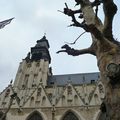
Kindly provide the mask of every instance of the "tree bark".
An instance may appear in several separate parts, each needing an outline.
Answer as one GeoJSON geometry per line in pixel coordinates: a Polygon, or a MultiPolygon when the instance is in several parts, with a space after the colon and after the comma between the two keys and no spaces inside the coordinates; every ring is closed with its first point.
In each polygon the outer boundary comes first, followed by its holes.
{"type": "Polygon", "coordinates": [[[92,41],[92,45],[88,48],[81,50],[76,50],[68,46],[67,47],[63,47],[61,48],[66,50],[57,51],[60,52],[65,52],[71,55],[75,56],[83,54],[91,54],[96,56],[97,60],[98,67],[100,71],[101,76],[101,80],[103,83],[105,87],[105,93],[104,104],[104,108],[101,105],[101,111],[106,117],[101,119],[101,116],[99,120],[109,120],[107,119],[114,120],[120,120],[120,43],[113,38],[112,27],[113,18],[117,11],[117,7],[114,2],[113,0],[96,0],[92,3],[88,0],[76,0],[74,1],[78,4],[76,5],[80,5],[80,9],[75,11],[68,8],[68,7],[64,9],[64,13],[72,18],[72,22],[73,22],[72,26],[74,26],[83,28],[86,32],[90,32],[91,33],[92,41]],[[93,9],[96,5],[96,9],[98,9],[98,5],[101,5],[99,4],[103,4],[103,9],[105,17],[104,19],[104,23],[102,23],[100,19],[97,15],[97,14],[93,9]],[[81,14],[82,12],[84,22],[80,23],[78,21],[76,17],[75,18],[75,14],[81,14]],[[104,112],[102,112],[102,108],[103,109],[105,109],[104,112]]]}

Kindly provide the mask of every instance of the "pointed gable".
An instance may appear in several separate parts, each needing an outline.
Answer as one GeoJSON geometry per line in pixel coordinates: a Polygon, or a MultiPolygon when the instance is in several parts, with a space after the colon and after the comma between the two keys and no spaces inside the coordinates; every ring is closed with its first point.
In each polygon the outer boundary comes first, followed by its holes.
{"type": "Polygon", "coordinates": [[[26,103],[25,101],[23,107],[25,108],[26,107],[28,108],[31,107],[29,108],[33,107],[37,107],[35,108],[39,107],[37,108],[42,107],[51,107],[51,104],[46,94],[44,87],[40,84],[35,90],[28,98],[26,101],[26,103]]]}
{"type": "Polygon", "coordinates": [[[4,90],[3,91],[0,95],[0,100],[1,98],[0,103],[0,107],[3,108],[9,108],[7,107],[14,108],[19,108],[18,99],[19,99],[16,93],[15,93],[13,88],[11,84],[4,90]],[[13,97],[13,98],[12,99],[12,97],[13,97]]]}
{"type": "Polygon", "coordinates": [[[10,96],[12,93],[11,86],[10,85],[7,87],[1,92],[0,97],[0,106],[1,108],[5,108],[8,107],[10,98],[10,96]]]}
{"type": "Polygon", "coordinates": [[[84,104],[81,99],[79,95],[75,89],[73,85],[72,87],[72,84],[68,83],[70,84],[67,84],[65,88],[58,101],[56,106],[58,107],[63,106],[80,106],[84,105],[84,104]]]}
{"type": "Polygon", "coordinates": [[[101,100],[99,88],[100,82],[98,83],[97,84],[93,92],[92,93],[90,101],[90,105],[100,105],[101,104],[101,100]]]}

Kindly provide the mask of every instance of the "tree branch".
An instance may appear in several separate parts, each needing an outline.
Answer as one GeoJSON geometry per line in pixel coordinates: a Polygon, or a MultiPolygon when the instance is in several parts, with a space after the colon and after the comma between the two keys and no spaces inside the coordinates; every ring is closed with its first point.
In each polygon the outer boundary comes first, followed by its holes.
{"type": "MultiPolygon", "coordinates": [[[[83,28],[86,32],[92,32],[88,30],[88,26],[92,24],[94,24],[98,29],[102,27],[103,27],[103,25],[99,18],[95,15],[98,13],[95,14],[93,9],[92,7],[96,5],[98,5],[102,2],[99,0],[94,0],[96,1],[92,4],[89,0],[75,0],[77,3],[78,5],[78,3],[81,4],[81,9],[77,10],[73,10],[69,9],[66,3],[65,2],[66,8],[64,8],[64,12],[62,12],[66,15],[70,16],[72,19],[73,24],[69,25],[72,26],[74,26],[83,28]],[[84,22],[81,23],[77,21],[76,16],[75,18],[75,14],[78,14],[76,13],[81,13],[82,17],[84,18],[84,22]]],[[[81,19],[81,16],[80,17],[81,19]]]]}
{"type": "Polygon", "coordinates": [[[102,2],[102,0],[95,0],[95,1],[91,3],[92,7],[96,7],[95,12],[97,18],[98,15],[98,7],[102,2]]]}
{"type": "Polygon", "coordinates": [[[74,42],[70,43],[66,42],[66,43],[71,45],[75,44],[80,37],[84,34],[86,33],[86,31],[84,32],[77,37],[74,42]]]}
{"type": "MultiPolygon", "coordinates": [[[[72,24],[69,26],[74,26],[83,28],[84,30],[88,32],[87,28],[85,23],[79,23],[76,19],[74,14],[75,14],[77,13],[67,7],[65,8],[64,9],[64,14],[70,16],[72,19],[73,24],[72,24]]],[[[81,13],[81,10],[80,11],[81,13]]]]}
{"type": "Polygon", "coordinates": [[[91,3],[92,7],[100,5],[102,2],[103,4],[103,0],[95,0],[95,1],[91,3]]]}
{"type": "Polygon", "coordinates": [[[77,9],[79,10],[73,10],[74,15],[75,14],[80,13],[82,13],[81,9],[77,9]]]}
{"type": "Polygon", "coordinates": [[[114,0],[103,0],[103,8],[105,16],[104,25],[103,33],[106,38],[110,40],[113,40],[112,28],[112,24],[114,16],[115,15],[117,11],[117,7],[113,1],[114,0]]]}
{"type": "Polygon", "coordinates": [[[63,48],[66,50],[61,50],[56,53],[65,52],[69,55],[76,56],[84,54],[89,54],[96,55],[93,48],[92,49],[93,46],[85,49],[77,50],[74,49],[65,44],[65,45],[60,48],[64,49],[63,48]]]}
{"type": "MultiPolygon", "coordinates": [[[[100,0],[98,1],[99,0],[94,0],[99,2],[94,2],[93,6],[92,4],[89,0],[85,0],[83,1],[88,1],[84,4],[85,3],[81,4],[81,8],[83,15],[83,19],[84,17],[87,26],[92,25],[93,25],[100,31],[104,30],[103,29],[103,25],[101,21],[97,15],[96,16],[97,12],[96,14],[93,9],[94,5],[98,5],[100,0]]],[[[89,32],[91,32],[90,30],[89,32]]]]}

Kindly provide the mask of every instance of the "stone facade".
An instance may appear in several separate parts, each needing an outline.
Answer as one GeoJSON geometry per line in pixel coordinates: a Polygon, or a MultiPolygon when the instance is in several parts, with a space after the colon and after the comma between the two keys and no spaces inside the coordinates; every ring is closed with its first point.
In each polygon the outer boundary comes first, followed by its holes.
{"type": "Polygon", "coordinates": [[[4,117],[2,116],[5,115],[4,119],[9,120],[97,120],[100,113],[100,110],[99,110],[101,102],[104,97],[104,88],[102,84],[99,80],[99,73],[93,73],[64,75],[60,75],[56,76],[52,74],[52,70],[49,66],[51,59],[49,53],[49,44],[45,36],[40,40],[38,40],[36,46],[32,48],[31,47],[31,52],[29,53],[25,59],[23,59],[19,66],[14,83],[14,84],[11,83],[0,94],[0,117],[4,117]],[[83,82],[77,82],[81,80],[83,82]]]}

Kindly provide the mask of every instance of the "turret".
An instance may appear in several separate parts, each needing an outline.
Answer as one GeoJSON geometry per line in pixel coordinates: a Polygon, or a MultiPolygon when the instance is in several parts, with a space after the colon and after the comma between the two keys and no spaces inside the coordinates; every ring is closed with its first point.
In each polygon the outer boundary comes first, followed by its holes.
{"type": "Polygon", "coordinates": [[[49,73],[50,75],[49,65],[51,61],[51,58],[49,52],[49,46],[50,48],[48,41],[44,35],[43,38],[39,40],[37,40],[37,44],[33,47],[31,47],[31,51],[28,53],[26,58],[20,63],[16,77],[14,84],[14,88],[15,86],[16,90],[18,90],[17,88],[21,89],[25,89],[33,87],[37,87],[39,84],[43,84],[44,87],[47,86],[47,81],[49,73]]]}
{"type": "Polygon", "coordinates": [[[48,41],[44,35],[43,38],[39,40],[37,40],[37,43],[34,48],[33,46],[31,49],[31,60],[36,61],[42,59],[49,61],[49,64],[51,62],[51,58],[49,52],[48,48],[49,50],[49,45],[48,41]]]}

